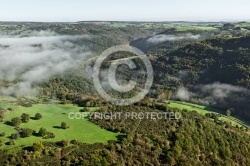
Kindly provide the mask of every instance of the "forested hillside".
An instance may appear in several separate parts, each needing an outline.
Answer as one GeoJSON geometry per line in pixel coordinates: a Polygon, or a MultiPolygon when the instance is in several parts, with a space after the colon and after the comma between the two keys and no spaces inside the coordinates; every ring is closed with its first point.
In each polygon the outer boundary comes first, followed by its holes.
{"type": "Polygon", "coordinates": [[[155,73],[155,82],[160,85],[164,85],[166,89],[170,89],[177,92],[179,86],[183,86],[190,90],[190,95],[199,99],[204,100],[204,103],[208,102],[212,105],[225,109],[225,110],[230,108],[233,110],[233,114],[240,115],[249,119],[249,104],[250,95],[249,91],[250,83],[250,53],[249,46],[250,36],[244,37],[219,37],[219,38],[195,42],[177,50],[169,53],[163,52],[157,55],[157,48],[154,49],[148,52],[149,55],[153,55],[157,57],[153,62],[154,70],[159,71],[155,73]]]}
{"type": "Polygon", "coordinates": [[[167,111],[181,114],[181,118],[175,120],[166,118],[154,120],[150,119],[140,119],[125,118],[122,113],[121,119],[110,119],[105,120],[91,119],[92,122],[108,130],[116,132],[121,132],[127,135],[121,135],[118,142],[111,141],[107,144],[86,144],[71,140],[70,143],[66,140],[55,143],[37,143],[23,151],[16,154],[8,154],[3,151],[0,153],[1,159],[1,165],[7,164],[14,165],[18,163],[31,165],[36,164],[65,165],[244,165],[250,165],[249,157],[250,153],[250,137],[240,129],[233,127],[228,123],[222,123],[219,121],[214,121],[206,116],[202,116],[195,112],[180,111],[180,110],[162,107],[161,110],[154,108],[156,106],[150,104],[146,107],[142,106],[131,106],[125,107],[105,106],[99,111],[109,113],[119,112],[123,113],[129,111],[138,113],[153,112],[162,112],[167,111]]]}

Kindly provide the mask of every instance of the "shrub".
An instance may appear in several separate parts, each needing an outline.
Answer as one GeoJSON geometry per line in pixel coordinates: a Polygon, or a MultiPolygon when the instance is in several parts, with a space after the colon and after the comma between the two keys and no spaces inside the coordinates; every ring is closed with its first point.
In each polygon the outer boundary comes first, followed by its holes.
{"type": "Polygon", "coordinates": [[[35,116],[35,120],[40,120],[42,117],[43,116],[39,113],[36,113],[35,116]]]}
{"type": "Polygon", "coordinates": [[[14,126],[18,127],[22,122],[21,118],[17,117],[11,119],[11,124],[14,126]]]}
{"type": "Polygon", "coordinates": [[[0,133],[0,137],[4,137],[6,134],[7,133],[4,132],[0,133]]]}
{"type": "Polygon", "coordinates": [[[8,145],[15,145],[15,140],[11,139],[8,143],[8,145]]]}
{"type": "Polygon", "coordinates": [[[49,132],[47,132],[47,135],[42,138],[44,139],[48,139],[55,138],[55,135],[53,133],[49,132]]]}
{"type": "Polygon", "coordinates": [[[72,144],[77,145],[77,141],[75,140],[71,140],[70,143],[72,144]]]}
{"type": "Polygon", "coordinates": [[[11,139],[15,139],[16,140],[20,138],[20,134],[18,133],[15,133],[11,134],[11,139]]]}
{"type": "Polygon", "coordinates": [[[21,131],[20,135],[22,135],[20,136],[24,138],[25,137],[30,137],[32,135],[34,131],[31,129],[27,128],[23,128],[21,131]]]}
{"type": "Polygon", "coordinates": [[[65,129],[69,128],[65,122],[62,122],[61,124],[61,128],[64,129],[65,129]]]}
{"type": "Polygon", "coordinates": [[[57,142],[58,145],[62,147],[67,147],[69,145],[70,141],[68,140],[64,140],[57,142]]]}
{"type": "Polygon", "coordinates": [[[82,109],[81,108],[80,112],[89,112],[90,110],[90,109],[86,107],[82,109]]]}
{"type": "Polygon", "coordinates": [[[48,134],[47,133],[47,132],[45,128],[40,128],[38,134],[39,136],[43,137],[48,134]]]}
{"type": "Polygon", "coordinates": [[[44,146],[42,142],[37,142],[33,143],[32,149],[33,151],[37,151],[42,152],[40,151],[44,150],[44,146]]]}
{"type": "Polygon", "coordinates": [[[29,122],[30,118],[30,115],[25,113],[24,112],[21,116],[21,119],[23,123],[25,123],[29,122]]]}
{"type": "Polygon", "coordinates": [[[8,109],[6,110],[13,111],[13,108],[6,108],[8,109]]]}

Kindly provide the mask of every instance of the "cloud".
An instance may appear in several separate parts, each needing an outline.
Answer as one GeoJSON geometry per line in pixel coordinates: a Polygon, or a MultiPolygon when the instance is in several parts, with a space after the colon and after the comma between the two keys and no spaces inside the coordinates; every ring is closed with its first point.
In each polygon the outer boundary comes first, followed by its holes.
{"type": "Polygon", "coordinates": [[[179,87],[176,93],[175,98],[183,101],[188,101],[192,95],[192,93],[188,91],[185,87],[181,86],[182,87],[179,87]]]}
{"type": "Polygon", "coordinates": [[[250,90],[247,89],[243,87],[237,86],[232,85],[223,83],[216,82],[212,84],[203,85],[199,85],[194,88],[197,89],[201,92],[201,93],[204,99],[210,102],[215,104],[218,103],[222,103],[226,101],[227,99],[232,98],[240,98],[240,96],[248,95],[250,94],[250,90]]]}
{"type": "Polygon", "coordinates": [[[21,96],[24,95],[34,95],[36,92],[33,85],[39,83],[43,82],[49,79],[53,75],[62,73],[67,70],[74,68],[84,62],[86,56],[92,54],[88,50],[86,46],[80,46],[75,44],[76,41],[85,39],[90,37],[86,35],[75,36],[65,35],[57,35],[56,33],[49,31],[44,31],[38,32],[34,31],[27,34],[25,34],[25,37],[15,36],[0,36],[0,82],[4,81],[13,82],[18,82],[15,84],[7,88],[0,88],[0,94],[21,96]]]}
{"type": "Polygon", "coordinates": [[[22,46],[31,45],[42,44],[46,46],[57,43],[57,45],[60,40],[60,42],[67,41],[73,41],[89,36],[84,35],[80,36],[74,36],[64,35],[62,36],[40,36],[24,37],[18,38],[20,37],[8,37],[0,38],[0,45],[9,46],[22,46]]]}
{"type": "Polygon", "coordinates": [[[200,37],[200,35],[196,35],[188,34],[182,36],[170,35],[161,34],[159,35],[155,35],[151,37],[148,40],[147,38],[147,42],[151,43],[158,44],[162,43],[166,41],[174,41],[178,40],[191,39],[199,39],[200,37]]]}
{"type": "Polygon", "coordinates": [[[250,95],[250,90],[246,88],[240,86],[236,86],[228,84],[216,82],[215,83],[202,85],[196,85],[192,90],[192,91],[182,86],[178,88],[174,97],[176,99],[182,100],[185,101],[198,101],[202,103],[207,103],[213,105],[228,105],[230,101],[234,101],[237,102],[247,100],[245,99],[249,100],[248,98],[250,95]]]}

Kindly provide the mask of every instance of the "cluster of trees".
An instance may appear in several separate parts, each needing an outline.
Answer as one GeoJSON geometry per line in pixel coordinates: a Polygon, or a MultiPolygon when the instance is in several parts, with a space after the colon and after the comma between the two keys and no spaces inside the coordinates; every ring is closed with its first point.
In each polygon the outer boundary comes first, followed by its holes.
{"type": "Polygon", "coordinates": [[[221,118],[221,115],[216,113],[208,113],[204,114],[208,117],[209,117],[215,120],[216,122],[219,118],[220,116],[221,118]]]}
{"type": "MultiPolygon", "coordinates": [[[[16,117],[12,118],[10,122],[6,122],[6,123],[11,125],[14,126],[17,131],[17,133],[14,133],[10,135],[10,141],[6,143],[9,145],[15,145],[15,140],[19,139],[21,137],[23,138],[32,136],[33,135],[37,136],[36,132],[33,130],[29,128],[19,128],[19,126],[23,123],[28,123],[30,120],[31,119],[29,114],[25,113],[23,113],[20,117],[16,117]]],[[[51,133],[47,132],[47,135],[42,138],[48,139],[46,138],[53,138],[55,137],[53,133],[51,133]]],[[[40,113],[36,113],[34,118],[32,119],[37,120],[38,120],[42,118],[42,115],[40,113]]],[[[7,134],[4,132],[2,133],[0,133],[0,137],[3,137],[7,134]]]]}
{"type": "Polygon", "coordinates": [[[36,104],[38,102],[36,101],[31,99],[23,98],[18,98],[17,104],[24,107],[32,107],[32,104],[36,104]]]}
{"type": "MultiPolygon", "coordinates": [[[[30,115],[25,113],[24,113],[20,116],[22,117],[15,117],[11,119],[11,125],[17,127],[22,123],[28,123],[30,120],[30,115]]],[[[36,113],[34,119],[36,120],[40,120],[42,117],[43,116],[39,113],[36,113]]]]}
{"type": "Polygon", "coordinates": [[[45,128],[40,128],[37,134],[39,136],[43,138],[44,139],[56,138],[55,137],[55,136],[52,132],[48,132],[45,128]]]}
{"type": "Polygon", "coordinates": [[[14,133],[10,135],[10,139],[8,143],[7,141],[7,145],[15,145],[15,141],[20,138],[23,138],[33,136],[31,135],[35,134],[35,131],[29,128],[19,128],[18,130],[17,128],[17,133],[14,133]]]}
{"type": "Polygon", "coordinates": [[[11,134],[10,139],[10,141],[6,144],[11,145],[15,145],[15,140],[16,140],[20,138],[24,138],[32,136],[38,136],[44,138],[42,139],[46,139],[55,138],[55,135],[53,133],[49,132],[44,128],[40,128],[38,132],[34,131],[33,129],[27,128],[18,128],[16,133],[11,134]]]}

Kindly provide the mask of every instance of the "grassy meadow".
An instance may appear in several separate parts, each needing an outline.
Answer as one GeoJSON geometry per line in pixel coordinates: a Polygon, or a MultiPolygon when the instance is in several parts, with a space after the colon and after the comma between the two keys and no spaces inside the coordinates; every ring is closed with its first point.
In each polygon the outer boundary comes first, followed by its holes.
{"type": "Polygon", "coordinates": [[[170,101],[170,104],[168,104],[169,107],[181,109],[185,109],[189,111],[195,111],[199,113],[200,114],[205,115],[207,113],[217,113],[221,115],[221,118],[220,116],[219,120],[228,122],[235,126],[238,125],[239,127],[242,126],[248,127],[248,122],[241,120],[237,118],[230,116],[226,116],[225,114],[225,110],[224,112],[221,110],[215,108],[202,105],[195,104],[187,102],[181,101],[170,101]]]}
{"type": "MultiPolygon", "coordinates": [[[[78,113],[81,108],[77,106],[73,105],[49,104],[36,104],[31,107],[25,108],[27,107],[18,106],[10,102],[10,101],[14,102],[14,100],[5,98],[4,101],[0,102],[0,107],[6,109],[11,107],[14,111],[7,111],[2,122],[0,122],[0,133],[5,132],[6,134],[5,136],[0,138],[3,142],[2,148],[10,148],[17,147],[23,145],[31,145],[35,142],[40,141],[46,141],[51,142],[63,140],[72,140],[74,139],[85,143],[106,142],[109,140],[116,140],[116,137],[120,134],[107,131],[94,124],[89,122],[87,118],[79,119],[70,119],[68,115],[69,112],[78,113]],[[15,117],[21,117],[22,113],[26,113],[30,115],[31,119],[28,123],[23,123],[18,127],[23,128],[29,128],[35,130],[37,133],[41,127],[45,128],[49,132],[55,133],[55,138],[51,139],[42,139],[42,137],[31,136],[26,138],[21,138],[16,141],[16,145],[12,146],[4,144],[10,140],[8,137],[12,134],[17,132],[13,126],[7,125],[3,123],[9,121],[15,117]],[[36,113],[41,113],[43,117],[39,120],[32,120],[36,113]],[[66,122],[69,127],[68,129],[61,129],[60,127],[62,122],[66,122]]],[[[90,112],[91,111],[97,108],[91,108],[90,112]]]]}

